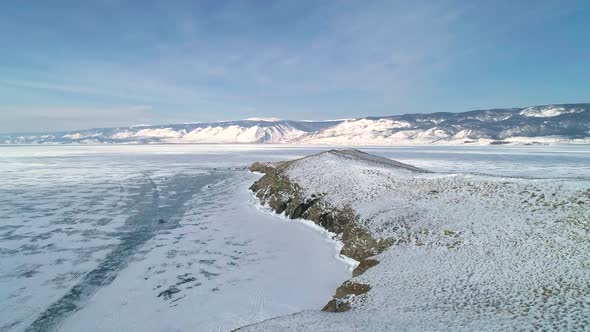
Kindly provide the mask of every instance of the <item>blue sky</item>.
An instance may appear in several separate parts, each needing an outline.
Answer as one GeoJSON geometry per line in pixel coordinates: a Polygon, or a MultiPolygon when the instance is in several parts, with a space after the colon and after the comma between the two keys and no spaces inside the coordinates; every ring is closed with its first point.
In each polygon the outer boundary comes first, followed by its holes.
{"type": "Polygon", "coordinates": [[[117,1],[34,1],[24,0],[3,3],[0,15],[0,132],[45,131],[111,126],[239,119],[251,117],[274,117],[290,119],[329,119],[422,112],[451,111],[557,103],[590,102],[590,1],[452,1],[352,1],[264,1],[117,1]]]}

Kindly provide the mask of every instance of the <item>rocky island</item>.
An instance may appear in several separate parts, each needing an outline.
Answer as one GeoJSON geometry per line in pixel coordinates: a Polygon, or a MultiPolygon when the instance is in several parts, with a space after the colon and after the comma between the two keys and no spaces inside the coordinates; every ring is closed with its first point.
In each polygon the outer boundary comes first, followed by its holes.
{"type": "Polygon", "coordinates": [[[337,149],[295,160],[276,163],[254,163],[250,169],[265,174],[250,187],[262,204],[293,219],[308,219],[334,233],[343,244],[341,254],[359,261],[350,280],[345,282],[321,311],[307,311],[266,321],[240,330],[389,330],[581,329],[590,325],[590,187],[587,181],[526,179],[488,176],[475,174],[440,174],[352,149],[337,149]]]}

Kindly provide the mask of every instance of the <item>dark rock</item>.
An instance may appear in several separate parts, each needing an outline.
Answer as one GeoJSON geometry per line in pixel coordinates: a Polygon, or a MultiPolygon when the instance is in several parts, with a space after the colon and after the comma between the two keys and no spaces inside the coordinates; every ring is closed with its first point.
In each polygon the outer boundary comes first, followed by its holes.
{"type": "Polygon", "coordinates": [[[348,297],[352,295],[356,296],[361,295],[366,293],[370,290],[370,286],[366,284],[359,283],[348,281],[346,281],[337,289],[334,298],[325,305],[322,311],[333,312],[342,312],[350,310],[350,306],[348,303],[348,297]]]}
{"type": "Polygon", "coordinates": [[[365,272],[370,268],[375,266],[379,264],[379,263],[380,262],[375,259],[365,259],[361,261],[360,261],[359,265],[353,270],[353,277],[359,276],[365,272]]]}
{"type": "Polygon", "coordinates": [[[250,171],[255,172],[263,173],[267,173],[273,169],[276,168],[279,163],[261,162],[254,162],[249,168],[250,171]]]}
{"type": "MultiPolygon", "coordinates": [[[[324,200],[325,193],[314,193],[306,200],[300,187],[296,183],[292,183],[284,171],[296,161],[289,161],[275,164],[263,163],[256,163],[249,167],[251,171],[261,172],[265,174],[249,188],[263,204],[267,205],[278,214],[283,213],[291,219],[303,218],[314,222],[329,231],[340,235],[343,243],[341,254],[361,262],[353,272],[353,276],[357,276],[363,273],[369,268],[378,264],[377,260],[367,258],[380,253],[395,243],[394,238],[376,239],[361,224],[359,215],[351,207],[335,208],[324,200]]],[[[324,311],[338,312],[347,311],[350,307],[345,299],[350,295],[359,295],[369,291],[370,286],[347,281],[337,289],[333,299],[324,307],[324,311]]],[[[391,161],[387,161],[371,156],[371,163],[382,163],[390,166],[407,168],[417,172],[427,172],[412,166],[391,161]]],[[[352,156],[362,154],[355,151],[344,151],[352,156]]]]}

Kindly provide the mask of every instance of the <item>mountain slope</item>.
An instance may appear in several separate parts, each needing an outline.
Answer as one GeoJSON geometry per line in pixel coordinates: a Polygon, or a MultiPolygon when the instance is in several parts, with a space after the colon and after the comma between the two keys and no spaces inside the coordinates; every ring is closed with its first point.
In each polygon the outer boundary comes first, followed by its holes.
{"type": "Polygon", "coordinates": [[[572,105],[559,105],[537,106],[521,109],[517,108],[511,109],[482,110],[458,113],[409,114],[405,115],[384,117],[370,117],[359,119],[348,120],[330,128],[302,136],[298,140],[305,143],[351,144],[390,144],[410,142],[417,143],[469,143],[479,141],[488,142],[514,139],[521,142],[525,138],[550,138],[551,140],[585,138],[590,137],[590,104],[574,104],[572,105]]]}
{"type": "Polygon", "coordinates": [[[119,143],[134,144],[157,143],[285,143],[308,144],[428,144],[432,143],[461,144],[467,143],[498,144],[513,142],[525,143],[542,142],[579,142],[590,143],[590,104],[563,104],[504,109],[480,110],[458,113],[407,114],[403,115],[328,121],[298,121],[271,119],[250,119],[234,121],[127,127],[123,128],[106,128],[52,133],[30,134],[0,135],[0,143],[9,144],[77,143],[119,143]]]}
{"type": "Polygon", "coordinates": [[[75,143],[89,144],[96,143],[113,143],[136,144],[161,143],[282,143],[293,140],[309,132],[321,130],[337,123],[332,121],[310,122],[279,120],[252,119],[248,120],[231,121],[204,123],[195,123],[129,127],[117,128],[101,128],[85,130],[50,133],[32,134],[20,134],[0,136],[0,143],[11,144],[75,143]]]}

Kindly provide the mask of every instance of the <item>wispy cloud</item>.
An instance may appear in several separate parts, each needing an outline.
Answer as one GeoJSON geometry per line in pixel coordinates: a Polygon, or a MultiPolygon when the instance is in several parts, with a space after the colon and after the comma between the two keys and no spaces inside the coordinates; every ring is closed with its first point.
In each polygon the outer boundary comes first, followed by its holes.
{"type": "MultiPolygon", "coordinates": [[[[406,94],[412,90],[409,83],[430,78],[433,69],[443,68],[448,57],[450,26],[458,16],[455,8],[438,5],[424,4],[401,6],[387,0],[366,6],[351,1],[341,10],[336,6],[318,9],[313,15],[326,15],[320,29],[299,40],[233,37],[229,35],[219,40],[199,39],[200,32],[191,34],[185,18],[181,27],[184,36],[181,40],[164,48],[158,45],[150,52],[130,61],[101,61],[92,58],[64,63],[48,63],[47,75],[39,81],[4,81],[4,83],[35,89],[47,89],[75,93],[108,96],[150,101],[174,101],[187,104],[216,103],[229,107],[243,103],[264,104],[260,98],[277,98],[314,96],[343,91],[357,91],[361,93],[395,96],[406,94]]],[[[225,15],[234,18],[239,16],[226,9],[225,15]]],[[[305,25],[304,19],[296,24],[305,25]]]]}
{"type": "MultiPolygon", "coordinates": [[[[200,3],[198,8],[186,8],[180,5],[124,11],[118,2],[101,3],[105,11],[117,13],[105,24],[93,15],[77,17],[71,24],[88,33],[98,33],[96,40],[70,39],[57,50],[26,50],[32,71],[10,66],[0,66],[0,87],[8,87],[31,100],[40,100],[36,108],[79,104],[81,108],[142,104],[153,105],[152,116],[157,121],[184,117],[185,121],[271,116],[283,118],[331,118],[425,110],[421,107],[432,107],[436,98],[439,106],[452,99],[444,94],[451,89],[468,89],[470,85],[486,83],[485,70],[508,54],[494,48],[511,46],[507,36],[518,35],[519,31],[541,26],[557,16],[570,14],[574,5],[548,0],[524,4],[502,1],[475,4],[457,0],[427,1],[342,1],[330,2],[271,2],[259,7],[257,3],[231,2],[200,3]],[[465,82],[459,77],[464,74],[468,67],[470,76],[480,75],[478,82],[465,82]],[[57,106],[51,98],[35,98],[53,92],[63,101],[57,106]]],[[[71,34],[63,30],[51,32],[58,43],[71,34]]],[[[469,99],[455,90],[452,100],[469,99]]],[[[500,98],[502,90],[499,86],[491,97],[500,98]]],[[[0,120],[6,124],[7,118],[0,112],[0,120]]],[[[109,123],[105,115],[102,122],[109,123]]]]}

